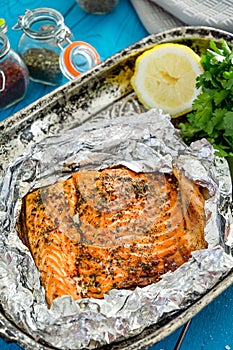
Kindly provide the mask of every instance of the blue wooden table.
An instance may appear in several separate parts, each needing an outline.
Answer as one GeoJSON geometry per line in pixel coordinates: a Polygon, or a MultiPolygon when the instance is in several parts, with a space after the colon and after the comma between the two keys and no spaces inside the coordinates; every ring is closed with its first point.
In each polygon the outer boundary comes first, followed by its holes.
{"type": "MultiPolygon", "coordinates": [[[[0,17],[4,17],[7,22],[9,28],[8,35],[13,49],[17,51],[17,44],[20,36],[20,32],[10,30],[17,21],[18,15],[23,15],[26,9],[32,9],[40,7],[51,7],[61,12],[64,16],[66,25],[70,28],[76,40],[80,40],[87,41],[95,47],[103,60],[148,35],[137,16],[129,0],[120,0],[118,5],[113,13],[106,15],[88,15],[82,11],[74,0],[59,1],[55,0],[43,0],[42,2],[38,0],[2,0],[1,4],[0,17]]],[[[228,350],[233,349],[233,287],[230,287],[197,315],[192,320],[190,327],[182,344],[181,350],[228,350]]],[[[31,82],[28,92],[24,100],[10,108],[0,112],[0,121],[10,116],[44,95],[55,88],[31,82]]],[[[182,329],[181,327],[178,330],[160,342],[154,345],[150,350],[173,350],[182,329]]],[[[8,343],[4,340],[0,338],[0,350],[19,350],[21,349],[17,344],[8,343]]]]}

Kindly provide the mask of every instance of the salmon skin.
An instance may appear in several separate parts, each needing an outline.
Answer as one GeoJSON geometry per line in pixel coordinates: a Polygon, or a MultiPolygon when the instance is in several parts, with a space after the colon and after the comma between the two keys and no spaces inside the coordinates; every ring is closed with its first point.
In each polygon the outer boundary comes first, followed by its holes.
{"type": "Polygon", "coordinates": [[[186,177],[182,171],[176,169],[170,174],[164,174],[159,172],[147,173],[136,173],[123,166],[119,166],[102,170],[91,170],[74,173],[69,179],[35,190],[24,197],[19,223],[20,237],[29,248],[35,263],[40,273],[41,283],[45,289],[46,299],[49,306],[55,298],[69,294],[75,300],[83,298],[103,298],[104,294],[113,289],[133,289],[137,286],[142,287],[158,281],[166,272],[175,270],[190,258],[192,251],[206,248],[207,244],[204,238],[204,229],[206,220],[204,210],[205,200],[201,190],[196,184],[186,177]]]}

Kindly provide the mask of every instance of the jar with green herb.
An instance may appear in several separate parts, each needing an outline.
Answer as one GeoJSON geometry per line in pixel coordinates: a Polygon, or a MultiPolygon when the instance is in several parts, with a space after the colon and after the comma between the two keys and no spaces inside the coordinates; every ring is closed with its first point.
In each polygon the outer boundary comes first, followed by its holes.
{"type": "Polygon", "coordinates": [[[96,65],[100,62],[98,53],[88,43],[72,42],[72,34],[69,28],[65,25],[63,17],[61,13],[51,8],[39,8],[32,10],[27,10],[23,16],[19,16],[17,24],[12,29],[23,31],[18,44],[18,51],[23,60],[28,68],[31,79],[37,82],[49,85],[60,85],[68,79],[71,79],[96,65]],[[86,60],[85,65],[82,61],[86,60]],[[93,55],[95,59],[92,59],[93,55]]]}
{"type": "Polygon", "coordinates": [[[59,59],[60,49],[57,45],[57,38],[61,36],[60,42],[65,41],[66,37],[70,37],[71,33],[67,27],[65,26],[63,17],[57,10],[46,8],[40,8],[32,10],[26,10],[24,15],[18,17],[18,22],[12,29],[23,31],[18,44],[18,51],[28,68],[31,80],[49,85],[56,85],[61,83],[63,78],[59,63],[59,59]]]}

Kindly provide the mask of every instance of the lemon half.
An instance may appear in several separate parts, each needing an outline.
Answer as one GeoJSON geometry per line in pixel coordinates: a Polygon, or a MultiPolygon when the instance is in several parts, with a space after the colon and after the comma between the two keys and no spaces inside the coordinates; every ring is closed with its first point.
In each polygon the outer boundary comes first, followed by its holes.
{"type": "Polygon", "coordinates": [[[185,45],[170,43],[157,45],[153,48],[145,52],[136,59],[134,75],[131,79],[131,83],[136,94],[141,103],[148,108],[161,108],[165,113],[169,113],[173,117],[177,117],[192,110],[192,103],[201,91],[196,88],[196,80],[197,76],[203,73],[203,68],[199,57],[192,49],[185,45]]]}

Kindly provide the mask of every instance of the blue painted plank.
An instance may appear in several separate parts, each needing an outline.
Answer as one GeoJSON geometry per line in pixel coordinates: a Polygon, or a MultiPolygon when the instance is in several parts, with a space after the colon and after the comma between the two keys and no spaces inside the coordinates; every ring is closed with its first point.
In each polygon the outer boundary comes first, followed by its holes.
{"type": "Polygon", "coordinates": [[[0,349],[3,350],[22,350],[22,348],[16,344],[12,343],[8,343],[6,342],[2,339],[0,339],[0,349]]]}
{"type": "MultiPolygon", "coordinates": [[[[18,15],[22,15],[26,9],[31,9],[39,7],[51,7],[56,9],[63,14],[67,25],[72,30],[75,40],[81,40],[86,41],[93,45],[99,52],[102,60],[108,57],[148,35],[147,31],[144,29],[131,5],[129,0],[120,0],[119,4],[113,13],[104,16],[98,15],[89,15],[80,9],[74,0],[59,1],[55,0],[43,0],[43,2],[36,0],[1,0],[1,6],[0,17],[4,17],[8,24],[9,29],[8,36],[10,40],[12,48],[17,51],[17,46],[20,35],[20,32],[10,30],[17,21],[18,15]]],[[[182,346],[180,350],[233,350],[233,332],[232,328],[233,318],[233,304],[232,299],[233,287],[231,287],[221,295],[197,315],[193,319],[189,330],[182,346]]],[[[8,117],[47,93],[55,88],[31,82],[29,90],[25,99],[21,102],[11,108],[0,112],[0,121],[8,117]]],[[[181,328],[157,344],[150,348],[150,350],[172,350],[181,331],[181,328]]],[[[18,350],[22,349],[18,345],[6,342],[0,338],[0,350],[18,350]]]]}

